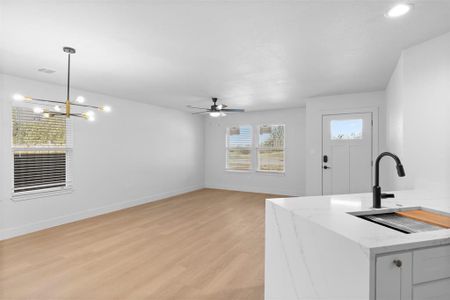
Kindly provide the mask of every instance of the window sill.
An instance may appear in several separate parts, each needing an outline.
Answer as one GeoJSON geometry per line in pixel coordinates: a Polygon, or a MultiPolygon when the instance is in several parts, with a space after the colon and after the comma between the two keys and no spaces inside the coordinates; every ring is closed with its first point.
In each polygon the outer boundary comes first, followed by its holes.
{"type": "Polygon", "coordinates": [[[226,172],[239,173],[251,173],[254,171],[250,170],[239,170],[225,169],[226,172]]]}
{"type": "Polygon", "coordinates": [[[286,171],[272,171],[254,170],[236,170],[226,169],[223,171],[227,172],[236,173],[257,173],[271,176],[284,176],[286,175],[286,171]]]}
{"type": "Polygon", "coordinates": [[[268,171],[260,170],[256,170],[257,173],[270,175],[279,176],[284,176],[286,175],[286,171],[268,171]]]}
{"type": "Polygon", "coordinates": [[[69,194],[73,192],[73,191],[72,187],[63,187],[65,188],[48,189],[39,191],[35,191],[18,193],[12,193],[11,198],[12,201],[24,201],[39,198],[58,196],[60,195],[69,194]]]}

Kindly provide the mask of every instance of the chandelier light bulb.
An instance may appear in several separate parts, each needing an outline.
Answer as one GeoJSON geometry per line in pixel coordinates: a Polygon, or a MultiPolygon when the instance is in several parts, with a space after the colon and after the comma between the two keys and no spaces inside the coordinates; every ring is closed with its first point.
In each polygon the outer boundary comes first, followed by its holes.
{"type": "Polygon", "coordinates": [[[35,107],[34,106],[33,111],[35,114],[40,114],[44,112],[44,109],[40,107],[35,107]]]}
{"type": "Polygon", "coordinates": [[[92,111],[88,111],[82,114],[84,118],[90,121],[95,121],[95,113],[92,111]]]}
{"type": "Polygon", "coordinates": [[[103,106],[102,109],[104,112],[111,112],[111,107],[109,106],[103,106]]]}
{"type": "Polygon", "coordinates": [[[85,98],[82,96],[78,96],[75,101],[78,103],[80,103],[80,104],[85,102],[85,98]]]}
{"type": "Polygon", "coordinates": [[[227,116],[226,115],[226,113],[222,112],[220,112],[220,116],[223,117],[227,116]]]}
{"type": "Polygon", "coordinates": [[[61,107],[59,105],[55,105],[54,108],[54,109],[56,112],[60,112],[61,111],[61,107]]]}
{"type": "Polygon", "coordinates": [[[14,100],[17,101],[23,101],[25,100],[25,96],[24,96],[20,94],[14,94],[13,97],[14,100]]]}
{"type": "Polygon", "coordinates": [[[33,99],[30,97],[24,96],[20,94],[14,94],[13,97],[14,100],[17,101],[30,101],[33,99]]]}
{"type": "Polygon", "coordinates": [[[50,113],[46,112],[44,112],[43,115],[44,118],[49,118],[50,117],[50,113]]]}

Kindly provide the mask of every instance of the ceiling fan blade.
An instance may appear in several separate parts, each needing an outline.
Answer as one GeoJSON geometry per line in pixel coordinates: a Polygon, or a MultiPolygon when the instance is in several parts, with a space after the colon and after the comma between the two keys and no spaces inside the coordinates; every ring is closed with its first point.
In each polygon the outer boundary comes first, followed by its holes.
{"type": "Polygon", "coordinates": [[[205,110],[209,108],[195,107],[197,106],[187,105],[188,108],[198,109],[202,109],[205,110]]]}
{"type": "Polygon", "coordinates": [[[210,110],[206,110],[208,111],[196,112],[191,113],[194,115],[201,114],[206,114],[210,112],[210,110]]]}
{"type": "Polygon", "coordinates": [[[245,112],[245,110],[243,109],[225,109],[227,108],[223,109],[220,111],[231,112],[245,112]]]}

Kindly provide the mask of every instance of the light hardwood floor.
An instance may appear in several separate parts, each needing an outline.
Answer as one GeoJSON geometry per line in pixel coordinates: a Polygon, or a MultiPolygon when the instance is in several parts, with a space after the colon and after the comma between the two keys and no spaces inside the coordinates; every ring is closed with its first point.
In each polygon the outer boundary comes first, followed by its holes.
{"type": "Polygon", "coordinates": [[[264,257],[264,199],[274,195],[206,189],[190,193],[45,230],[0,242],[0,299],[199,299],[263,299],[264,257]]]}

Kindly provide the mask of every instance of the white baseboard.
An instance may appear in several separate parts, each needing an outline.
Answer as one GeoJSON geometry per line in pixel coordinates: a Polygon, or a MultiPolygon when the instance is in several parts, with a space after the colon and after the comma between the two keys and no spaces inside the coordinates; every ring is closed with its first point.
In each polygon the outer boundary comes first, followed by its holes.
{"type": "Polygon", "coordinates": [[[206,184],[204,188],[220,189],[236,191],[248,192],[257,193],[262,193],[278,195],[289,196],[294,196],[298,197],[304,195],[296,193],[291,190],[287,190],[270,187],[266,187],[242,185],[230,185],[210,184],[206,184]]]}
{"type": "Polygon", "coordinates": [[[0,240],[3,240],[26,234],[64,224],[73,222],[92,217],[131,207],[164,199],[185,193],[190,192],[204,188],[203,184],[179,189],[174,191],[161,193],[129,201],[124,201],[101,207],[90,209],[75,213],[36,222],[17,227],[2,229],[0,231],[0,240]]]}

